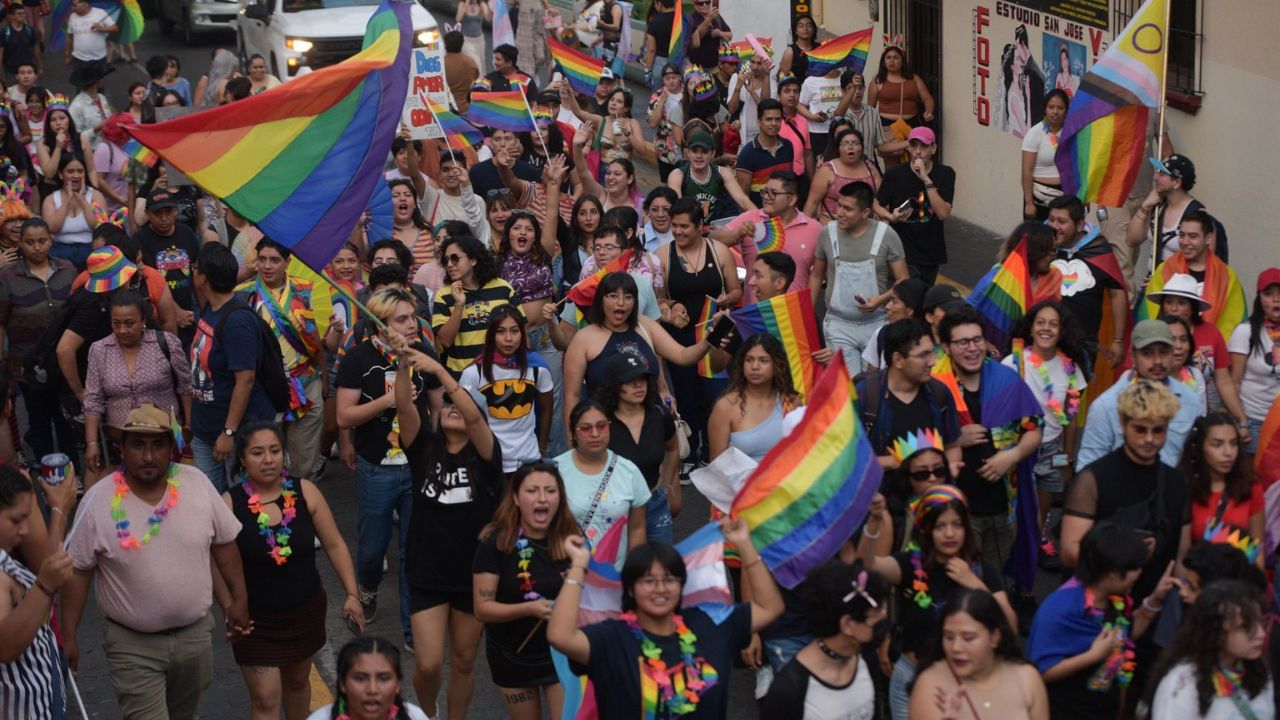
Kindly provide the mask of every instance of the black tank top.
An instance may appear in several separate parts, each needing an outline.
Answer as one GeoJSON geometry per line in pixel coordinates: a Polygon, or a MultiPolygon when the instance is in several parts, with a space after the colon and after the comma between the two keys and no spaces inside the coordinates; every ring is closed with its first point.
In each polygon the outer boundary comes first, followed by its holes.
{"type": "Polygon", "coordinates": [[[677,250],[675,241],[668,244],[669,257],[668,262],[669,274],[666,284],[668,295],[672,301],[684,305],[692,322],[685,329],[673,331],[673,336],[685,346],[694,344],[693,333],[694,326],[701,314],[708,297],[717,299],[724,291],[724,281],[712,242],[704,239],[705,251],[702,266],[695,269],[685,267],[681,253],[677,250]]]}
{"type": "MultiPolygon", "coordinates": [[[[802,80],[806,78],[808,73],[809,58],[805,51],[797,44],[792,43],[790,46],[792,53],[791,73],[802,80]]],[[[814,49],[818,49],[818,44],[815,44],[814,49]]]]}
{"type": "MultiPolygon", "coordinates": [[[[297,492],[296,516],[289,526],[290,535],[288,545],[292,553],[284,565],[278,565],[270,555],[266,539],[260,534],[256,516],[248,507],[248,497],[241,486],[235,484],[230,491],[233,512],[242,526],[236,542],[242,561],[251,612],[281,613],[297,607],[312,597],[319,587],[320,577],[315,565],[314,526],[299,480],[293,481],[297,492]]],[[[283,510],[283,496],[267,504],[275,505],[278,510],[283,510]]],[[[277,525],[271,528],[278,533],[281,526],[277,525]]]]}
{"type": "Polygon", "coordinates": [[[654,374],[659,372],[658,358],[647,340],[635,328],[623,331],[613,331],[598,355],[587,362],[585,376],[588,391],[592,393],[606,382],[606,366],[610,358],[620,353],[632,354],[643,360],[654,374]]]}

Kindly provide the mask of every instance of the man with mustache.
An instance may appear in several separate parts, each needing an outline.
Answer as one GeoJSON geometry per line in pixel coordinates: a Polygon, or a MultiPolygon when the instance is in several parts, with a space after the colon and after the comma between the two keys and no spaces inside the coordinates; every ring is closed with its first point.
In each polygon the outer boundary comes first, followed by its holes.
{"type": "Polygon", "coordinates": [[[1177,466],[1181,458],[1183,446],[1196,418],[1204,412],[1198,393],[1183,383],[1168,376],[1172,362],[1172,334],[1164,321],[1151,319],[1138,322],[1131,335],[1133,368],[1122,375],[1113,386],[1091,403],[1077,459],[1077,470],[1082,469],[1111,452],[1120,448],[1125,443],[1125,433],[1116,407],[1121,394],[1136,380],[1149,380],[1165,385],[1176,397],[1180,406],[1168,423],[1166,439],[1160,452],[1160,460],[1168,465],[1177,466]]]}

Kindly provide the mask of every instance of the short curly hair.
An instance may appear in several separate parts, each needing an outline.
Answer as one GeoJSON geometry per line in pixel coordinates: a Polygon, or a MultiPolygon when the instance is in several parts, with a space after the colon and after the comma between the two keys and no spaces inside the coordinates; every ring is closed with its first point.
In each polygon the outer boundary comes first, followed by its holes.
{"type": "Polygon", "coordinates": [[[1120,393],[1117,403],[1117,410],[1122,422],[1137,420],[1160,422],[1167,422],[1176,416],[1180,408],[1179,399],[1164,385],[1147,379],[1139,379],[1120,393]]]}

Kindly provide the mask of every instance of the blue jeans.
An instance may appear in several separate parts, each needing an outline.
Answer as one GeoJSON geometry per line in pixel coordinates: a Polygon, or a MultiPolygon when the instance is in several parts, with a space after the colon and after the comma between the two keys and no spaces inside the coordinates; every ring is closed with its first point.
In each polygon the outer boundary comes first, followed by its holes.
{"type": "Polygon", "coordinates": [[[78,272],[86,269],[88,256],[92,251],[92,245],[88,243],[63,243],[54,241],[50,248],[49,255],[55,257],[66,260],[75,265],[78,272]]]}
{"type": "Polygon", "coordinates": [[[910,686],[916,675],[916,667],[904,653],[899,658],[894,666],[889,687],[889,701],[892,720],[908,720],[910,697],[910,686]]]}
{"type": "Polygon", "coordinates": [[[553,380],[553,395],[554,399],[548,443],[547,456],[555,457],[569,450],[564,425],[563,405],[564,399],[563,374],[563,355],[552,343],[548,329],[544,324],[529,330],[530,347],[546,361],[553,380]]]}
{"type": "Polygon", "coordinates": [[[654,490],[646,506],[646,536],[649,541],[658,541],[668,544],[674,544],[673,522],[668,498],[665,489],[659,487],[654,490]]]}
{"type": "Polygon", "coordinates": [[[191,446],[193,461],[196,467],[207,476],[219,494],[228,490],[230,479],[232,475],[232,456],[228,455],[227,459],[223,462],[219,462],[214,459],[214,443],[205,441],[197,437],[193,437],[191,446]]]}
{"type": "Polygon", "coordinates": [[[763,640],[764,657],[776,675],[796,654],[815,638],[812,634],[805,633],[800,635],[767,639],[763,640]]]}
{"type": "Polygon", "coordinates": [[[405,569],[405,561],[413,503],[413,480],[409,465],[378,465],[357,457],[357,519],[358,541],[355,563],[359,586],[369,592],[376,592],[383,578],[382,564],[392,534],[392,510],[399,510],[399,612],[403,633],[406,638],[412,638],[409,619],[409,587],[405,569]]]}

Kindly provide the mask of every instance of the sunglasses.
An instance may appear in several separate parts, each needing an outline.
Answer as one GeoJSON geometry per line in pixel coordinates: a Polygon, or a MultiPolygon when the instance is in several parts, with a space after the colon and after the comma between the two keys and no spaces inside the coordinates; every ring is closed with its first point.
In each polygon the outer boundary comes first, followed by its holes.
{"type": "Polygon", "coordinates": [[[918,482],[923,482],[928,480],[933,477],[946,480],[946,470],[945,466],[937,466],[937,467],[919,470],[910,473],[908,477],[918,482]]]}
{"type": "Polygon", "coordinates": [[[458,254],[453,254],[446,256],[445,261],[447,265],[451,264],[455,264],[459,263],[462,259],[467,258],[467,256],[458,254]]]}

